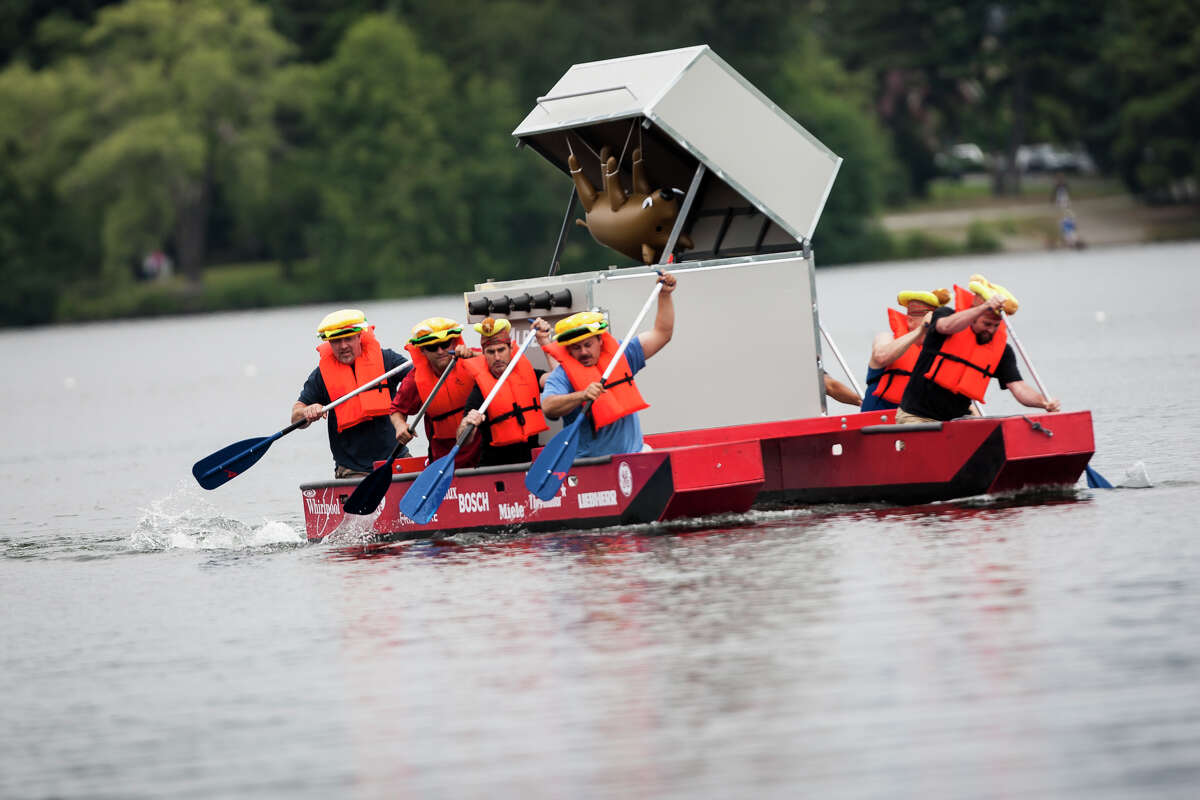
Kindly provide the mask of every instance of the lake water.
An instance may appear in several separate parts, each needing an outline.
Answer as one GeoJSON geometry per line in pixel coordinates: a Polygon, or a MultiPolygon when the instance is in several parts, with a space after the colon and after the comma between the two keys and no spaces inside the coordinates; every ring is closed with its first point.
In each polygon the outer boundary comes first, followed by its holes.
{"type": "MultiPolygon", "coordinates": [[[[1141,461],[1154,487],[1023,498],[979,498],[915,508],[813,507],[679,525],[530,536],[469,537],[371,547],[305,543],[298,483],[331,474],[324,432],[315,428],[280,439],[254,468],[215,492],[200,491],[189,474],[193,461],[235,440],[278,432],[315,358],[313,330],[325,307],[0,332],[0,364],[11,381],[0,456],[0,642],[0,797],[473,797],[1192,798],[1200,784],[1200,552],[1195,521],[1200,418],[1199,244],[900,263],[818,270],[822,320],[862,380],[869,343],[897,289],[948,286],[978,271],[1013,289],[1023,303],[1014,323],[1042,378],[1068,409],[1093,409],[1097,450],[1093,465],[1115,483],[1141,461]]],[[[360,304],[394,347],[415,320],[437,312],[462,316],[457,297],[360,304]]],[[[1020,408],[993,387],[992,414],[1020,408]]]]}

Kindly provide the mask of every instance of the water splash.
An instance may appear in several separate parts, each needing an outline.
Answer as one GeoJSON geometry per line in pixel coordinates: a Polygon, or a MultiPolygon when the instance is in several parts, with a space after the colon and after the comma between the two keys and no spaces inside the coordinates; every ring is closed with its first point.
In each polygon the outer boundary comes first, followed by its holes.
{"type": "Polygon", "coordinates": [[[144,509],[135,529],[128,538],[129,548],[140,551],[181,550],[234,550],[275,547],[281,545],[301,545],[307,542],[303,533],[280,521],[265,519],[259,524],[249,524],[222,515],[217,508],[189,485],[184,484],[167,497],[154,501],[148,509],[144,509]]]}
{"type": "Polygon", "coordinates": [[[376,521],[382,510],[382,505],[373,514],[361,515],[346,514],[336,528],[323,538],[322,543],[336,547],[348,545],[354,545],[370,543],[378,540],[379,533],[374,527],[376,521]]]}
{"type": "Polygon", "coordinates": [[[1124,478],[1119,481],[1117,485],[1123,488],[1151,488],[1153,485],[1148,474],[1144,461],[1138,461],[1127,469],[1124,478]]]}

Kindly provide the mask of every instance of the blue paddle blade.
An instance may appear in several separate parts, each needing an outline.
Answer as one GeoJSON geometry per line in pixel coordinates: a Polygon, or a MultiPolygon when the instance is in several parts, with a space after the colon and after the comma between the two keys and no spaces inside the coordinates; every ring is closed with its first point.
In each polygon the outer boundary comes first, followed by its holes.
{"type": "Polygon", "coordinates": [[[579,443],[579,427],[587,415],[581,413],[573,423],[563,428],[543,449],[526,474],[525,485],[530,492],[543,501],[549,501],[557,494],[575,458],[579,443]]]}
{"type": "Polygon", "coordinates": [[[454,459],[460,447],[456,444],[447,455],[430,464],[414,481],[399,503],[399,511],[418,524],[426,524],[433,518],[441,504],[449,488],[454,476],[454,459]]]}
{"type": "Polygon", "coordinates": [[[278,435],[268,437],[262,437],[247,439],[230,445],[195,463],[191,472],[202,488],[209,490],[217,488],[248,469],[261,459],[278,435]]]}
{"type": "Polygon", "coordinates": [[[1113,487],[1110,482],[1090,466],[1085,466],[1087,485],[1089,488],[1112,489],[1113,487]]]}

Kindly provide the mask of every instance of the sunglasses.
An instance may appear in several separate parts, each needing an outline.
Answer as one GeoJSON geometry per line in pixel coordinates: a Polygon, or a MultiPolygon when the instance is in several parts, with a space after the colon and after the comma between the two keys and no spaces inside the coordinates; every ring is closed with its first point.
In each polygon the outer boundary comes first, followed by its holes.
{"type": "Polygon", "coordinates": [[[422,349],[433,352],[439,352],[445,350],[452,350],[456,344],[452,339],[421,346],[422,349]]]}

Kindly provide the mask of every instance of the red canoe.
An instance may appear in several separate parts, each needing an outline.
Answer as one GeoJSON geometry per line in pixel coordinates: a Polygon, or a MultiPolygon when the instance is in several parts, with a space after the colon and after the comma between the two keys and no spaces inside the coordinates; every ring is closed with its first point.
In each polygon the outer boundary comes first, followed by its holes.
{"type": "MultiPolygon", "coordinates": [[[[653,522],[675,518],[748,511],[763,486],[764,477],[759,442],[726,440],[720,443],[668,448],[651,452],[577,460],[556,498],[544,502],[527,492],[523,481],[529,464],[456,470],[453,484],[431,522],[419,526],[398,512],[398,503],[425,461],[418,458],[397,461],[397,473],[373,524],[374,531],[388,538],[417,538],[436,533],[509,530],[555,530],[653,522]]],[[[307,538],[318,541],[335,531],[343,520],[342,506],[359,481],[351,479],[302,484],[307,538]]]]}
{"type": "MultiPolygon", "coordinates": [[[[651,435],[646,438],[653,452],[578,460],[556,498],[545,503],[529,494],[524,485],[525,465],[460,470],[438,513],[429,524],[417,525],[398,513],[398,502],[424,464],[423,459],[403,459],[372,529],[386,538],[413,538],[465,531],[577,529],[747,511],[750,507],[837,502],[883,502],[909,504],[1076,484],[1094,450],[1090,411],[1046,415],[985,418],[907,426],[892,425],[893,412],[865,413],[651,435]]],[[[308,539],[319,540],[336,530],[343,520],[342,506],[357,484],[357,480],[332,480],[301,485],[308,539]]]]}

